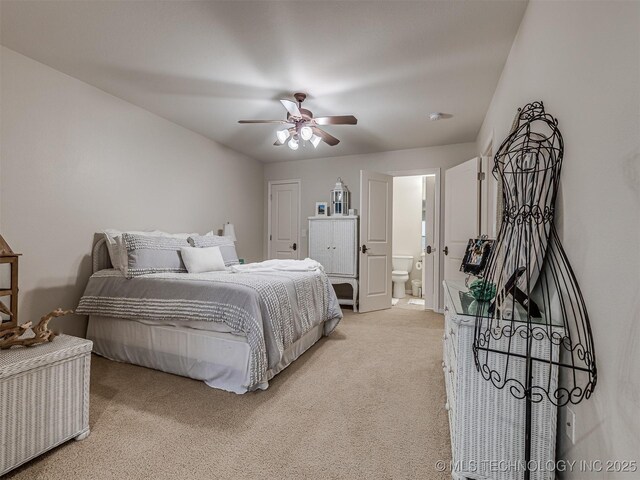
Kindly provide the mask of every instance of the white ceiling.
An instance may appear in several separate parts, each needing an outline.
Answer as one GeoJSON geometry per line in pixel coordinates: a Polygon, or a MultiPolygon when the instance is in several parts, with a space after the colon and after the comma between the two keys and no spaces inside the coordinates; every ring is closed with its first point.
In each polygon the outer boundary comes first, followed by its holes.
{"type": "Polygon", "coordinates": [[[521,1],[308,1],[286,2],[265,1],[193,2],[171,1],[27,1],[1,0],[1,43],[7,47],[86,82],[263,162],[366,153],[475,141],[527,3],[521,1]],[[318,115],[354,114],[359,120],[358,126],[329,126],[325,129],[342,141],[336,148],[322,143],[316,151],[310,145],[295,152],[285,147],[274,147],[276,125],[237,125],[239,119],[280,119],[286,116],[278,98],[289,98],[296,90],[310,94],[304,106],[318,115]],[[454,114],[454,118],[431,123],[427,113],[437,111],[454,114]]]}

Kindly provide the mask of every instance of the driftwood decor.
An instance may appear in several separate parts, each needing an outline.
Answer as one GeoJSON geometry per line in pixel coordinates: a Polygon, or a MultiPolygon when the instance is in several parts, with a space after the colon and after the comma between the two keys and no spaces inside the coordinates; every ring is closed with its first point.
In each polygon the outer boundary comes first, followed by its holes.
{"type": "Polygon", "coordinates": [[[10,284],[9,288],[0,287],[0,297],[10,296],[10,308],[0,301],[0,313],[7,315],[9,319],[4,321],[0,320],[0,332],[6,328],[17,327],[18,315],[18,259],[20,255],[13,252],[11,248],[0,234],[0,265],[5,264],[9,264],[11,269],[10,276],[10,284]]]}
{"type": "Polygon", "coordinates": [[[7,349],[13,346],[32,346],[43,343],[52,341],[57,334],[48,328],[48,324],[51,319],[74,313],[72,310],[63,310],[59,308],[41,318],[39,323],[34,327],[31,326],[33,322],[30,322],[10,328],[6,328],[0,331],[0,349],[7,349]],[[34,335],[25,337],[23,336],[30,328],[34,335]]]}

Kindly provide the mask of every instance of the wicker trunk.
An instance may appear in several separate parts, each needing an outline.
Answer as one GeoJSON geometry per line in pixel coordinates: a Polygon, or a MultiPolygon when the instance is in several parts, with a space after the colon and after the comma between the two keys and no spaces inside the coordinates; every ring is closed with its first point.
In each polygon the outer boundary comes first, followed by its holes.
{"type": "Polygon", "coordinates": [[[89,393],[91,341],[60,334],[50,343],[30,348],[21,347],[0,351],[0,476],[5,473],[60,444],[73,438],[80,440],[89,435],[89,393]]]}

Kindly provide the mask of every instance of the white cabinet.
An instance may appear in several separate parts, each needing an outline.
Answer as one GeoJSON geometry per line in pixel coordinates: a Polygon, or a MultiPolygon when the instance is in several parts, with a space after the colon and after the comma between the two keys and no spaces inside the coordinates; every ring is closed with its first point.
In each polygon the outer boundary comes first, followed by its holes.
{"type": "Polygon", "coordinates": [[[322,264],[328,276],[357,277],[357,267],[358,249],[357,234],[358,218],[354,216],[334,217],[309,217],[309,257],[322,264]]]}
{"type": "MultiPolygon", "coordinates": [[[[467,298],[465,285],[452,281],[445,281],[445,331],[443,337],[443,367],[447,400],[444,407],[449,419],[452,453],[452,479],[507,480],[522,480],[523,474],[522,463],[524,459],[525,400],[515,398],[506,388],[498,389],[490,381],[486,381],[476,368],[472,347],[474,339],[475,315],[471,314],[472,306],[463,303],[467,298]]],[[[545,398],[532,405],[532,460],[537,468],[531,472],[531,480],[554,480],[553,466],[555,458],[557,407],[545,398]]],[[[548,383],[550,392],[557,388],[557,374],[549,378],[547,368],[534,373],[537,384],[548,383]]],[[[510,340],[526,349],[526,341],[515,334],[510,340]]],[[[548,342],[533,342],[531,349],[549,348],[548,342]]],[[[538,351],[539,356],[549,353],[538,351]]]]}
{"type": "Polygon", "coordinates": [[[357,311],[358,288],[358,270],[357,266],[358,256],[358,216],[336,216],[332,217],[309,217],[309,257],[321,263],[332,284],[350,284],[353,292],[352,299],[340,299],[340,304],[353,306],[354,311],[357,311]]]}

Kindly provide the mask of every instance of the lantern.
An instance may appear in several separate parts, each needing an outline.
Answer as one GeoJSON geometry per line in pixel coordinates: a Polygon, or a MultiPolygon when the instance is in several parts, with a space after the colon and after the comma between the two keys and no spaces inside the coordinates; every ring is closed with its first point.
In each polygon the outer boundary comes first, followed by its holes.
{"type": "Polygon", "coordinates": [[[349,208],[350,192],[339,176],[336,183],[334,188],[331,192],[331,198],[332,210],[334,215],[348,215],[349,208]]]}

